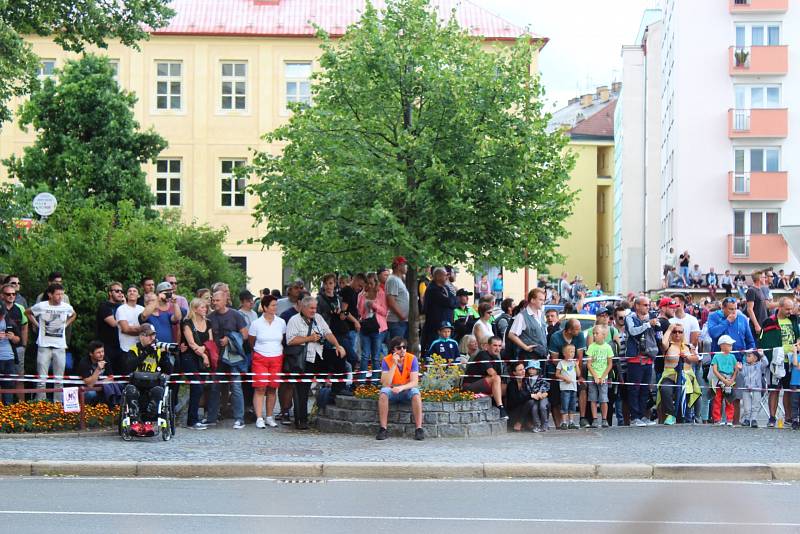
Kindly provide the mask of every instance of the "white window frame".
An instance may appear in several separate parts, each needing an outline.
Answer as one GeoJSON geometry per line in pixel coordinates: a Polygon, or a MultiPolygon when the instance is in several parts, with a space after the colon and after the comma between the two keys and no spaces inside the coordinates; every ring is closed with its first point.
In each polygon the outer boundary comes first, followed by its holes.
{"type": "Polygon", "coordinates": [[[753,28],[761,28],[763,32],[764,44],[754,46],[781,46],[783,43],[783,31],[782,24],[778,22],[739,22],[734,25],[734,45],[736,49],[748,49],[753,46],[752,42],[753,28]],[[779,39],[777,45],[769,45],[769,29],[772,27],[778,27],[779,39]],[[743,43],[737,39],[738,28],[744,28],[744,41],[743,43]]]}
{"type": "Polygon", "coordinates": [[[185,85],[183,81],[184,66],[181,60],[167,60],[155,60],[155,70],[156,80],[155,87],[154,108],[158,113],[180,112],[184,111],[184,93],[185,85]],[[159,65],[167,65],[167,75],[159,74],[159,65]],[[166,97],[166,107],[159,107],[159,98],[166,97]],[[179,100],[179,107],[173,107],[172,101],[176,96],[179,100]],[[179,83],[179,92],[173,93],[173,83],[179,83]],[[159,90],[159,84],[166,83],[164,92],[159,90]],[[178,74],[173,74],[173,66],[178,64],[178,74]]]}
{"type": "Polygon", "coordinates": [[[167,157],[157,159],[156,165],[155,184],[156,206],[164,208],[179,207],[182,205],[183,195],[182,191],[183,181],[183,162],[181,158],[167,157]],[[159,170],[159,164],[164,163],[168,166],[166,170],[159,170]],[[172,195],[178,194],[178,203],[173,202],[172,195]],[[164,203],[159,202],[159,195],[164,195],[164,203]],[[164,180],[164,187],[159,187],[159,180],[164,180]],[[178,168],[177,171],[173,170],[173,163],[177,163],[178,168]],[[173,180],[177,180],[177,189],[173,188],[173,180]]]}
{"type": "MultiPolygon", "coordinates": [[[[755,208],[753,209],[738,209],[734,210],[734,222],[737,213],[744,213],[744,236],[757,235],[778,235],[780,231],[781,209],[759,208],[755,208]],[[751,224],[752,216],[756,214],[760,214],[762,231],[753,234],[751,224]],[[777,215],[776,230],[774,233],[767,233],[767,215],[777,215]]],[[[734,235],[739,235],[735,233],[735,221],[734,223],[734,235]]]]}
{"type": "Polygon", "coordinates": [[[313,62],[300,60],[288,60],[283,62],[284,90],[284,109],[289,111],[289,104],[299,102],[309,106],[312,105],[311,88],[311,77],[313,73],[313,62]],[[289,72],[290,66],[297,66],[307,66],[309,70],[309,74],[307,77],[289,76],[289,72]],[[304,83],[308,84],[308,94],[305,98],[300,87],[304,83]],[[296,84],[296,90],[290,94],[289,84],[296,84]]]}
{"type": "Polygon", "coordinates": [[[37,77],[39,81],[43,81],[46,79],[54,79],[55,76],[54,71],[57,65],[56,59],[52,58],[41,58],[39,64],[37,68],[37,77]],[[51,72],[46,72],[45,64],[51,64],[49,71],[51,72]]]}
{"type": "Polygon", "coordinates": [[[780,109],[782,106],[782,88],[781,84],[738,84],[734,85],[735,107],[738,110],[761,109],[780,109]],[[778,102],[774,104],[768,103],[768,93],[770,89],[778,89],[778,102]],[[761,92],[762,101],[762,105],[758,106],[753,106],[752,98],[754,91],[761,92]]]}
{"type": "Polygon", "coordinates": [[[225,113],[243,113],[247,112],[249,108],[248,87],[248,62],[244,60],[224,60],[219,62],[220,68],[220,86],[219,111],[225,113]],[[226,65],[231,67],[231,72],[228,76],[224,73],[226,65]],[[230,107],[225,107],[225,102],[226,98],[230,98],[230,107]],[[243,73],[236,74],[237,67],[243,67],[243,73]],[[225,91],[225,84],[230,84],[230,92],[225,91]],[[243,101],[243,107],[236,107],[240,99],[243,101]],[[243,93],[236,92],[241,86],[243,93]]]}
{"type": "Polygon", "coordinates": [[[236,209],[247,208],[246,178],[237,178],[234,174],[235,169],[246,164],[247,160],[244,158],[223,158],[219,160],[219,181],[220,189],[219,206],[224,209],[236,209]],[[226,172],[223,168],[227,162],[231,162],[231,172],[226,172]],[[236,204],[236,197],[241,195],[242,199],[242,204],[236,204]],[[230,199],[230,204],[226,205],[223,200],[228,195],[230,199]],[[226,181],[228,182],[226,188],[226,181]]]}

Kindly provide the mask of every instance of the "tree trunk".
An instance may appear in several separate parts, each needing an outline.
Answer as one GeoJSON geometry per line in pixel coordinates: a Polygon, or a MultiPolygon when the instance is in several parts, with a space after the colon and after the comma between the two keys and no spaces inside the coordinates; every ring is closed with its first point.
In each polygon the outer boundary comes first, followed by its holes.
{"type": "Polygon", "coordinates": [[[418,280],[416,268],[409,266],[406,276],[405,282],[409,293],[409,306],[408,321],[409,325],[408,344],[409,350],[419,356],[421,354],[419,334],[419,307],[418,280]]]}

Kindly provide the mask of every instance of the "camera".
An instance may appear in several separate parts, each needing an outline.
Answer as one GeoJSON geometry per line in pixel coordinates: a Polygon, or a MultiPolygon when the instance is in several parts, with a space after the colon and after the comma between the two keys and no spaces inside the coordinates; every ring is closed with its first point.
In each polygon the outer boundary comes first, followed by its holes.
{"type": "Polygon", "coordinates": [[[649,313],[649,317],[651,320],[654,319],[658,318],[658,312],[654,311],[650,311],[649,313]]]}
{"type": "Polygon", "coordinates": [[[179,351],[179,345],[176,343],[156,342],[154,345],[156,349],[161,349],[159,350],[165,351],[172,354],[177,354],[179,351]]]}
{"type": "Polygon", "coordinates": [[[166,299],[168,300],[172,298],[173,297],[173,293],[171,292],[165,292],[164,294],[166,299]]]}
{"type": "Polygon", "coordinates": [[[5,332],[7,334],[12,334],[14,333],[14,329],[12,325],[11,327],[10,325],[6,327],[5,332]]]}

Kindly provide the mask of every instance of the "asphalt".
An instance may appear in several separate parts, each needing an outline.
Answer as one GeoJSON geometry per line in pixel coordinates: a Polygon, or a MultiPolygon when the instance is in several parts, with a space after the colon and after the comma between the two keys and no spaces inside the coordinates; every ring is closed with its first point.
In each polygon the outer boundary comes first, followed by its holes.
{"type": "Polygon", "coordinates": [[[5,530],[17,534],[59,532],[108,533],[190,531],[194,534],[242,531],[256,529],[267,532],[304,533],[324,530],[327,534],[373,532],[424,531],[428,534],[455,532],[483,534],[487,532],[528,533],[541,527],[550,532],[650,532],[753,533],[798,532],[800,520],[796,511],[796,498],[800,485],[783,483],[681,482],[572,480],[502,481],[277,480],[273,479],[230,480],[182,479],[0,478],[1,501],[0,518],[5,530]]]}

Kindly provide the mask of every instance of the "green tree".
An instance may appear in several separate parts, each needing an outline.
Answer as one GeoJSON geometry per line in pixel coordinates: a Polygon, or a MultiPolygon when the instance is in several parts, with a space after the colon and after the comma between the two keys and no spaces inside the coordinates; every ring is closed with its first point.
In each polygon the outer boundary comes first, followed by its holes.
{"type": "Polygon", "coordinates": [[[92,198],[113,204],[126,199],[133,201],[136,206],[150,206],[155,202],[141,164],[154,160],[167,145],[166,141],[152,129],[142,133],[132,111],[137,99],[134,94],[120,88],[113,77],[113,71],[107,58],[86,54],[79,61],[68,61],[63,70],[57,73],[58,83],[48,80],[19,110],[20,126],[25,130],[30,124],[38,134],[34,145],[25,148],[22,159],[14,156],[4,161],[8,168],[10,177],[18,179],[26,187],[45,185],[60,198],[92,198]]]}
{"type": "MultiPolygon", "coordinates": [[[[289,123],[264,137],[285,147],[280,155],[258,152],[249,171],[261,178],[251,189],[261,197],[255,213],[258,222],[267,222],[263,245],[281,245],[290,264],[301,273],[372,268],[396,254],[406,256],[415,267],[436,264],[501,265],[511,269],[544,266],[557,261],[556,242],[567,234],[562,223],[570,215],[572,196],[566,185],[573,158],[565,154],[566,138],[559,133],[546,133],[549,116],[543,110],[543,90],[531,67],[538,43],[523,35],[514,46],[498,45],[488,52],[483,41],[470,37],[452,17],[443,24],[427,0],[390,0],[382,14],[368,4],[362,19],[334,42],[322,31],[321,71],[315,74],[311,107],[296,107],[289,123]]],[[[410,268],[406,282],[414,302],[417,293],[416,272],[410,268]]]]}
{"type": "Polygon", "coordinates": [[[59,271],[63,273],[67,292],[78,315],[71,344],[72,351],[82,355],[89,340],[93,339],[95,330],[95,314],[98,304],[107,297],[105,287],[109,282],[136,283],[146,274],[158,279],[169,273],[175,273],[188,293],[182,293],[191,300],[191,292],[200,287],[210,287],[214,282],[223,281],[229,284],[234,295],[245,286],[246,278],[240,268],[229,261],[222,248],[227,232],[196,224],[182,224],[174,212],[164,212],[157,218],[146,216],[144,209],[135,209],[131,202],[122,202],[118,206],[98,205],[92,199],[78,205],[60,203],[55,213],[45,222],[38,223],[14,241],[7,255],[0,256],[0,272],[13,272],[19,275],[29,302],[45,289],[48,272],[59,271]]]}
{"type": "Polygon", "coordinates": [[[132,0],[118,1],[96,0],[0,0],[0,123],[11,119],[12,114],[7,105],[11,97],[27,94],[36,84],[36,71],[40,61],[24,38],[27,34],[50,37],[67,51],[82,52],[87,44],[105,48],[109,39],[117,39],[125,45],[137,48],[137,41],[148,38],[147,27],[156,29],[166,26],[175,13],[168,6],[170,0],[132,0]]]}

